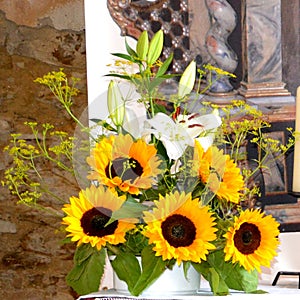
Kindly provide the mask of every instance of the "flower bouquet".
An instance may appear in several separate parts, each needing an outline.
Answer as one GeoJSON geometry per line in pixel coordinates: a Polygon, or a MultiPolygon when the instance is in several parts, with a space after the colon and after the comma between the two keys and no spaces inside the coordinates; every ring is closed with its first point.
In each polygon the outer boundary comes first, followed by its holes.
{"type": "MultiPolygon", "coordinates": [[[[68,203],[64,204],[62,222],[69,242],[77,243],[73,268],[67,276],[67,283],[79,294],[86,294],[98,290],[108,261],[106,257],[112,257],[111,266],[118,277],[125,282],[131,295],[138,296],[158,279],[166,270],[178,265],[183,266],[184,274],[192,267],[207,280],[214,295],[227,295],[231,289],[255,293],[258,282],[258,273],[263,265],[268,267],[275,254],[278,243],[279,225],[272,216],[264,214],[260,209],[245,207],[246,200],[259,194],[258,186],[250,184],[254,173],[263,168],[271,144],[284,155],[292,145],[292,139],[287,146],[276,145],[262,134],[262,128],[269,126],[260,113],[253,108],[240,101],[234,101],[228,106],[221,107],[208,103],[199,104],[201,97],[212,83],[211,78],[233,75],[208,65],[198,71],[193,60],[181,75],[168,73],[172,60],[172,54],[163,62],[159,61],[163,48],[163,33],[159,30],[150,40],[146,31],[140,35],[135,50],[126,43],[127,54],[115,53],[117,70],[106,76],[113,78],[108,85],[107,104],[109,114],[106,119],[92,119],[93,126],[85,127],[71,112],[71,99],[77,92],[76,88],[69,84],[63,71],[49,73],[36,81],[48,87],[79,126],[89,132],[86,162],[89,186],[82,188],[78,195],[71,196],[68,203]],[[254,169],[242,167],[245,153],[241,150],[249,133],[254,136],[250,142],[260,146],[257,151],[261,153],[254,169]],[[175,93],[166,92],[169,85],[177,87],[175,93]],[[213,71],[218,76],[210,76],[213,71]],[[248,115],[252,118],[239,118],[248,115]]],[[[29,158],[31,165],[38,154],[46,151],[41,142],[38,150],[19,142],[15,135],[12,146],[7,148],[19,163],[6,172],[6,183],[13,190],[20,186],[15,171],[20,165],[20,152],[29,158]]],[[[57,132],[60,138],[59,146],[48,149],[47,156],[51,152],[55,157],[50,159],[62,167],[62,155],[74,159],[71,154],[75,151],[73,140],[57,132]]],[[[27,187],[35,189],[24,194],[15,192],[27,205],[40,196],[38,183],[27,185],[30,177],[26,177],[27,187]]],[[[36,124],[29,124],[37,136],[36,124]]],[[[76,163],[71,171],[76,176],[76,163]]]]}

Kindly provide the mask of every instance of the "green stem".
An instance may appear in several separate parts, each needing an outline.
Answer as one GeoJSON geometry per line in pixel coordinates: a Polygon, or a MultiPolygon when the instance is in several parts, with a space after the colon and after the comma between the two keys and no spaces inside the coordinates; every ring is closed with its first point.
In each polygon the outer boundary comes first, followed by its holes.
{"type": "Polygon", "coordinates": [[[120,249],[116,246],[112,245],[108,243],[106,244],[106,248],[114,254],[117,255],[120,253],[120,249]]]}

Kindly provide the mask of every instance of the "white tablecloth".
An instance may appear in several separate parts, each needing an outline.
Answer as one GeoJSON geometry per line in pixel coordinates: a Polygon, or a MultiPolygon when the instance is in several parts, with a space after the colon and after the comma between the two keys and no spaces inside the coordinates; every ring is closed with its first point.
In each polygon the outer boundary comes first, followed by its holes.
{"type": "MultiPolygon", "coordinates": [[[[241,300],[246,299],[263,299],[281,299],[285,300],[296,299],[300,300],[300,289],[298,289],[298,277],[290,281],[282,280],[281,283],[279,279],[277,286],[273,286],[270,284],[262,283],[258,286],[258,290],[262,290],[267,293],[261,294],[247,294],[242,292],[236,291],[231,291],[230,295],[225,297],[229,298],[233,298],[241,300]]],[[[113,290],[102,291],[83,296],[81,296],[78,300],[88,299],[101,300],[131,300],[135,299],[146,300],[152,299],[155,300],[159,299],[160,300],[182,300],[180,299],[188,300],[203,300],[207,299],[211,300],[214,298],[218,298],[222,297],[223,300],[227,300],[223,296],[213,296],[209,289],[208,283],[204,279],[201,282],[201,287],[198,293],[193,295],[183,295],[179,296],[175,295],[167,295],[144,297],[135,297],[128,295],[121,294],[117,293],[113,290]]]]}

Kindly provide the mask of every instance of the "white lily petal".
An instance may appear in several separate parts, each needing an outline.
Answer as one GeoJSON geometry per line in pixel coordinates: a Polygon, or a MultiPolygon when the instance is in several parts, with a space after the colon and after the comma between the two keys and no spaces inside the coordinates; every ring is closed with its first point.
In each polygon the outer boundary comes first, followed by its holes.
{"type": "MultiPolygon", "coordinates": [[[[129,89],[127,92],[127,96],[125,104],[125,112],[123,124],[122,126],[124,130],[131,134],[134,138],[140,138],[144,129],[144,123],[147,118],[147,112],[144,104],[140,102],[138,102],[138,99],[140,99],[140,95],[136,92],[129,89]]],[[[127,88],[127,86],[124,87],[127,88]]]]}
{"type": "Polygon", "coordinates": [[[218,127],[222,124],[222,120],[221,119],[218,115],[212,114],[208,114],[195,118],[199,124],[201,124],[204,128],[204,130],[208,130],[217,128],[218,127]]]}
{"type": "Polygon", "coordinates": [[[144,130],[144,123],[147,119],[146,114],[144,115],[141,114],[136,112],[135,110],[131,109],[126,106],[126,112],[124,116],[123,129],[129,133],[135,138],[139,138],[141,137],[144,130]]]}
{"type": "Polygon", "coordinates": [[[202,133],[209,130],[211,131],[221,125],[221,118],[217,115],[213,114],[209,114],[197,117],[196,115],[190,114],[188,115],[179,115],[176,120],[176,123],[183,127],[188,133],[191,138],[195,138],[197,137],[202,133]]]}
{"type": "Polygon", "coordinates": [[[159,134],[160,135],[156,135],[157,138],[161,140],[163,138],[168,139],[173,143],[180,143],[184,142],[187,146],[193,143],[192,139],[189,135],[185,128],[179,124],[175,123],[172,118],[162,113],[158,113],[155,117],[146,121],[146,123],[150,127],[154,128],[159,134]]]}
{"type": "Polygon", "coordinates": [[[160,132],[164,132],[166,130],[170,131],[176,127],[176,123],[170,117],[163,113],[157,113],[152,119],[148,119],[147,122],[150,126],[154,128],[160,132]]]}
{"type": "Polygon", "coordinates": [[[154,135],[157,139],[161,141],[165,148],[168,156],[169,158],[175,160],[181,157],[186,147],[187,146],[185,142],[171,140],[169,136],[167,134],[163,134],[160,132],[154,129],[145,129],[143,133],[143,138],[146,139],[151,135],[154,135]]]}
{"type": "Polygon", "coordinates": [[[186,128],[187,131],[190,137],[194,139],[195,138],[199,136],[204,130],[204,128],[202,127],[197,126],[197,127],[186,128]]]}
{"type": "Polygon", "coordinates": [[[180,158],[184,152],[186,148],[186,144],[183,142],[172,142],[168,139],[166,138],[161,139],[161,140],[163,144],[166,149],[168,157],[172,160],[176,160],[180,158]]]}
{"type": "Polygon", "coordinates": [[[200,137],[195,139],[196,140],[200,143],[204,150],[204,151],[208,151],[206,150],[211,146],[212,146],[214,139],[214,135],[212,134],[210,134],[204,137],[200,137]]]}
{"type": "Polygon", "coordinates": [[[145,122],[147,128],[143,134],[146,135],[152,134],[158,139],[162,142],[166,149],[169,159],[178,159],[183,153],[188,145],[193,146],[194,142],[190,136],[185,128],[179,124],[175,123],[172,118],[162,113],[159,113],[152,118],[145,122]]]}

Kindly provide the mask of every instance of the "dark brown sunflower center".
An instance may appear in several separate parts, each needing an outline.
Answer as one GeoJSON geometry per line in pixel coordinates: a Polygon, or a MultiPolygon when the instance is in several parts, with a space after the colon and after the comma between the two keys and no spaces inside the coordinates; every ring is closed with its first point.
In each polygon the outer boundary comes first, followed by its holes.
{"type": "Polygon", "coordinates": [[[234,244],[237,249],[243,254],[246,255],[254,253],[255,250],[260,246],[261,238],[261,234],[257,226],[251,223],[244,222],[240,227],[239,230],[236,231],[234,237],[234,244]]]}
{"type": "Polygon", "coordinates": [[[118,221],[115,221],[110,224],[106,226],[105,226],[110,219],[112,213],[111,210],[104,208],[101,207],[97,208],[94,207],[84,213],[80,221],[81,221],[81,226],[85,234],[91,236],[104,237],[102,236],[110,235],[114,233],[118,225],[118,221]]]}
{"type": "Polygon", "coordinates": [[[142,167],[138,161],[132,158],[118,158],[114,160],[106,167],[105,172],[107,177],[112,179],[113,178],[117,176],[121,178],[124,182],[126,180],[130,180],[134,181],[137,177],[141,176],[143,172],[143,168],[142,167]]]}
{"type": "Polygon", "coordinates": [[[196,235],[196,228],[193,222],[188,218],[182,215],[174,214],[163,221],[161,225],[163,237],[167,240],[170,245],[176,248],[179,247],[186,247],[192,244],[195,239],[196,235]]]}

